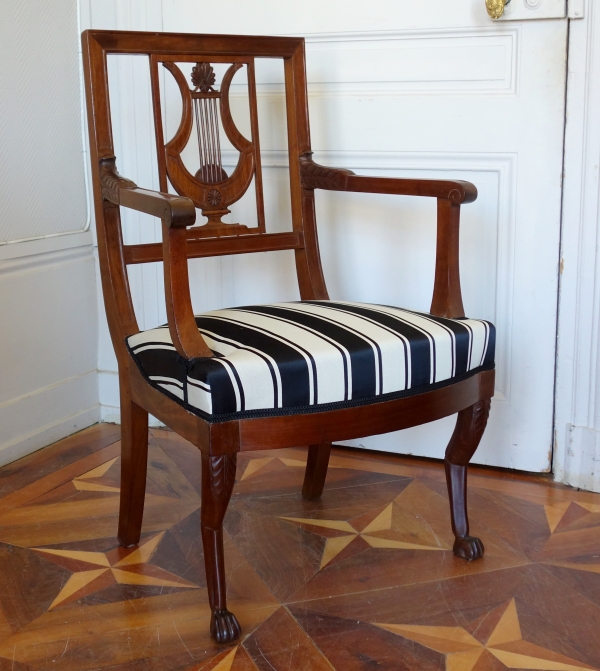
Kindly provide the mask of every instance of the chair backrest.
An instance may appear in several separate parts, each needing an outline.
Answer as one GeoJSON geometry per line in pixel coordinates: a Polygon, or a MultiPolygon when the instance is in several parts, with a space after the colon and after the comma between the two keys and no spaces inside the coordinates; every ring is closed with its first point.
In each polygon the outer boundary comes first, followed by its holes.
{"type": "Polygon", "coordinates": [[[168,181],[180,196],[189,197],[208,219],[205,225],[188,229],[188,258],[294,248],[300,292],[303,299],[327,299],[327,293],[320,262],[316,229],[313,188],[302,188],[300,177],[300,157],[311,155],[306,86],[304,39],[299,38],[126,32],[93,30],[83,32],[83,47],[96,218],[103,289],[114,347],[120,349],[125,337],[138,331],[129,290],[126,264],[162,261],[162,244],[123,245],[119,208],[102,194],[101,174],[102,166],[115,165],[106,58],[112,54],[138,54],[148,55],[157,150],[160,190],[167,193],[168,181]],[[292,223],[294,229],[288,233],[266,233],[265,229],[255,75],[256,58],[281,58],[284,65],[292,223]],[[159,79],[160,67],[166,68],[175,79],[182,97],[182,118],[176,134],[166,141],[163,135],[159,79]],[[250,109],[251,138],[244,137],[236,127],[230,112],[229,91],[233,77],[240,68],[246,68],[250,109]],[[221,219],[230,205],[240,199],[253,182],[256,190],[257,226],[225,224],[221,219]],[[219,125],[239,155],[237,166],[229,176],[223,169],[219,125]],[[197,142],[200,168],[193,175],[182,161],[181,154],[190,141],[197,142]],[[220,83],[216,82],[212,64],[230,64],[220,83]],[[186,78],[179,64],[194,63],[190,79],[186,78]]]}

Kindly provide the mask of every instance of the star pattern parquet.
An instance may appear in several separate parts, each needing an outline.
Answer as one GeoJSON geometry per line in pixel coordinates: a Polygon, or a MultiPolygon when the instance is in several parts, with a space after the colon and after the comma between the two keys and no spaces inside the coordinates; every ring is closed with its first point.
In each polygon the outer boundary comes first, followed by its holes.
{"type": "Polygon", "coordinates": [[[243,627],[243,638],[232,646],[220,647],[210,640],[208,606],[200,533],[200,456],[195,448],[167,430],[151,430],[147,496],[142,540],[138,548],[120,549],[116,540],[120,467],[118,426],[98,425],[0,470],[0,671],[332,671],[498,671],[503,668],[560,671],[600,670],[600,496],[556,485],[547,480],[472,468],[468,500],[472,531],[486,543],[486,557],[470,564],[454,557],[443,468],[439,463],[335,448],[322,500],[307,502],[300,495],[307,452],[301,448],[239,455],[237,481],[225,521],[229,603],[243,627]]]}

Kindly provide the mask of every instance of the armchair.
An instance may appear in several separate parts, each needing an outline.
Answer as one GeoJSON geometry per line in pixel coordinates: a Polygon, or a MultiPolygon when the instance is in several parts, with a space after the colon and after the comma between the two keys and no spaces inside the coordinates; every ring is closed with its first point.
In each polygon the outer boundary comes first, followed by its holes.
{"type": "Polygon", "coordinates": [[[240,636],[240,625],[227,607],[223,547],[223,521],[235,480],[237,452],[309,445],[303,495],[312,500],[323,492],[332,442],[406,428],[459,413],[445,456],[455,555],[471,561],[483,556],[482,541],[469,535],[466,500],[466,468],[484,433],[494,389],[494,327],[489,322],[465,318],[459,276],[459,207],[477,198],[474,185],[460,181],[362,177],[347,170],[319,166],[311,158],[303,38],[87,31],[82,35],[99,255],[106,314],[119,366],[122,431],[122,480],[118,537],[122,546],[134,546],[140,540],[146,476],[149,411],[202,451],[202,497],[201,522],[213,638],[224,643],[240,636]],[[314,199],[316,189],[419,196],[437,198],[437,247],[433,299],[428,314],[393,307],[329,300],[319,256],[314,199]],[[231,308],[195,315],[190,295],[187,262],[191,258],[294,249],[301,302],[231,308]],[[106,61],[110,54],[147,54],[152,86],[160,192],[144,190],[117,174],[112,137],[106,61]],[[256,58],[282,58],[284,65],[293,231],[267,234],[264,215],[254,64],[256,58]],[[137,325],[127,277],[127,265],[163,261],[168,325],[142,332],[137,325]],[[124,245],[119,210],[123,207],[154,215],[162,220],[162,244],[124,245]],[[158,68],[165,67],[179,87],[183,101],[181,125],[173,138],[164,141],[158,68]],[[236,73],[244,67],[248,78],[251,138],[244,138],[234,125],[229,106],[229,88],[236,73]],[[253,183],[256,190],[257,225],[227,224],[221,219],[253,183]],[[238,165],[229,177],[222,166],[219,126],[239,153],[238,165]],[[199,170],[193,175],[180,158],[194,131],[198,138],[199,170]],[[217,89],[212,63],[231,64],[217,89]],[[179,64],[194,64],[189,82],[179,64]],[[195,226],[197,208],[208,221],[195,226]],[[168,194],[169,181],[178,195],[168,194]]]}

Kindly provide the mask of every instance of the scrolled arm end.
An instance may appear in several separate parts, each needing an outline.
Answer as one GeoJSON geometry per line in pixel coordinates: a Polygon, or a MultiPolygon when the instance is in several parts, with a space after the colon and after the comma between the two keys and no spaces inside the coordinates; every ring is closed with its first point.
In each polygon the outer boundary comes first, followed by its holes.
{"type": "Polygon", "coordinates": [[[454,186],[448,194],[447,197],[452,203],[457,205],[465,203],[471,203],[477,199],[478,193],[476,186],[470,182],[464,181],[456,181],[454,186]]]}

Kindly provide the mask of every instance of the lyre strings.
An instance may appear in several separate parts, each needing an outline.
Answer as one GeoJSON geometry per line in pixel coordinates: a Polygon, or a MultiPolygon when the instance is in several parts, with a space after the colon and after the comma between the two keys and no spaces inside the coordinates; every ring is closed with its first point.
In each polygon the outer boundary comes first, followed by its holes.
{"type": "Polygon", "coordinates": [[[191,79],[196,88],[192,92],[195,122],[197,134],[200,168],[195,175],[198,180],[204,183],[213,184],[225,181],[228,176],[223,168],[219,126],[219,107],[220,93],[213,88],[215,80],[214,71],[210,63],[196,63],[192,71],[191,79]]]}

